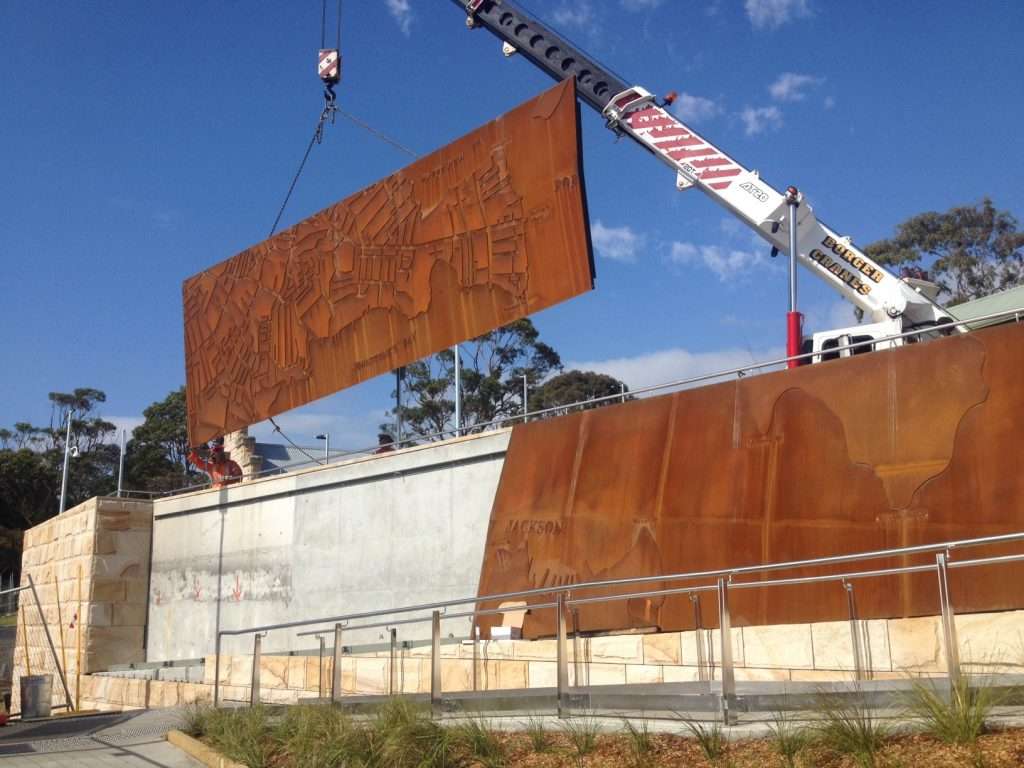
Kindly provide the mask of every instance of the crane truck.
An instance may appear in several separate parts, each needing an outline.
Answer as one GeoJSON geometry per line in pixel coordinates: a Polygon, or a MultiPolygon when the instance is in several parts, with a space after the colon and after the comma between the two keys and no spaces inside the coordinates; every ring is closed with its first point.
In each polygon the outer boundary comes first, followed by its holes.
{"type": "Polygon", "coordinates": [[[772,246],[772,253],[789,252],[792,264],[799,263],[823,280],[862,312],[863,324],[816,333],[804,340],[795,307],[795,269],[790,271],[791,306],[787,354],[810,353],[812,362],[903,344],[905,338],[886,338],[914,331],[918,337],[962,330],[935,300],[939,287],[921,276],[895,276],[866,255],[847,236],[841,235],[819,220],[812,207],[793,186],[782,193],[699,134],[670,112],[671,98],[659,99],[640,86],[630,85],[521,8],[514,0],[452,0],[465,14],[468,29],[486,29],[500,40],[505,56],[521,55],[557,81],[575,77],[578,98],[601,114],[611,132],[630,138],[675,172],[677,190],[698,189],[757,232],[772,246]]]}

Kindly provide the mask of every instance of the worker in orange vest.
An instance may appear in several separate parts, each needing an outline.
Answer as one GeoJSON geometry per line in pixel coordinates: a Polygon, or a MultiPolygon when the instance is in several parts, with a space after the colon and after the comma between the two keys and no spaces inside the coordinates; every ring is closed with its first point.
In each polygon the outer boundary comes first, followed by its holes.
{"type": "Polygon", "coordinates": [[[210,476],[212,488],[222,488],[228,485],[240,482],[242,478],[242,471],[239,465],[225,455],[222,437],[214,442],[210,450],[210,460],[204,460],[195,448],[191,449],[187,459],[201,471],[210,476]]]}

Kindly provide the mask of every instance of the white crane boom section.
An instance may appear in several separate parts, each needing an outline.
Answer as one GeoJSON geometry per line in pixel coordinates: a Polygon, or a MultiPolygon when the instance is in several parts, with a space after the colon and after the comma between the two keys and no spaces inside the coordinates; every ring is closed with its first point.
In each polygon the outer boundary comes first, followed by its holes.
{"type": "MultiPolygon", "coordinates": [[[[789,252],[789,226],[786,197],[761,179],[756,171],[747,169],[658,104],[650,93],[639,87],[633,87],[613,97],[603,111],[610,127],[625,133],[646,147],[667,165],[677,171],[679,189],[696,187],[748,225],[779,251],[789,252]]],[[[808,202],[801,202],[798,211],[798,261],[865,313],[873,323],[901,317],[911,325],[943,321],[949,315],[928,297],[872,260],[849,241],[820,222],[808,202]]]]}
{"type": "MultiPolygon", "coordinates": [[[[788,202],[786,197],[670,113],[646,89],[628,83],[520,7],[516,0],[451,0],[465,12],[468,28],[484,27],[501,40],[506,56],[518,53],[557,80],[576,78],[578,98],[602,114],[616,133],[629,136],[677,172],[677,188],[697,187],[749,226],[779,251],[789,254],[788,202]]],[[[922,279],[898,278],[863,253],[860,249],[818,220],[811,206],[798,197],[796,260],[864,312],[880,335],[953,322],[952,318],[933,300],[937,286],[922,279]]]]}

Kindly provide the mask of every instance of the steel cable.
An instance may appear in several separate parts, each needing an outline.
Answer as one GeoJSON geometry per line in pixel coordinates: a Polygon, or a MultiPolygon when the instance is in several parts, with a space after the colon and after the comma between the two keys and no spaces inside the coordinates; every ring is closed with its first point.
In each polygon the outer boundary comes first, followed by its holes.
{"type": "Polygon", "coordinates": [[[274,427],[274,431],[280,434],[290,445],[308,458],[313,462],[318,464],[322,463],[326,465],[329,457],[325,457],[322,461],[315,458],[304,449],[298,445],[287,436],[272,417],[267,418],[274,427]]]}

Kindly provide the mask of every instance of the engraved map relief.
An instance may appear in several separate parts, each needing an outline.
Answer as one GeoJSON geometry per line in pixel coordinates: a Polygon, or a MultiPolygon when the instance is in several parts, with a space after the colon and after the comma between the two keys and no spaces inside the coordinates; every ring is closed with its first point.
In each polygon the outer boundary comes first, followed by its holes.
{"type": "Polygon", "coordinates": [[[570,80],[444,148],[261,243],[185,281],[183,288],[189,431],[193,445],[267,418],[393,369],[590,289],[593,274],[581,171],[575,87],[570,80]]]}

